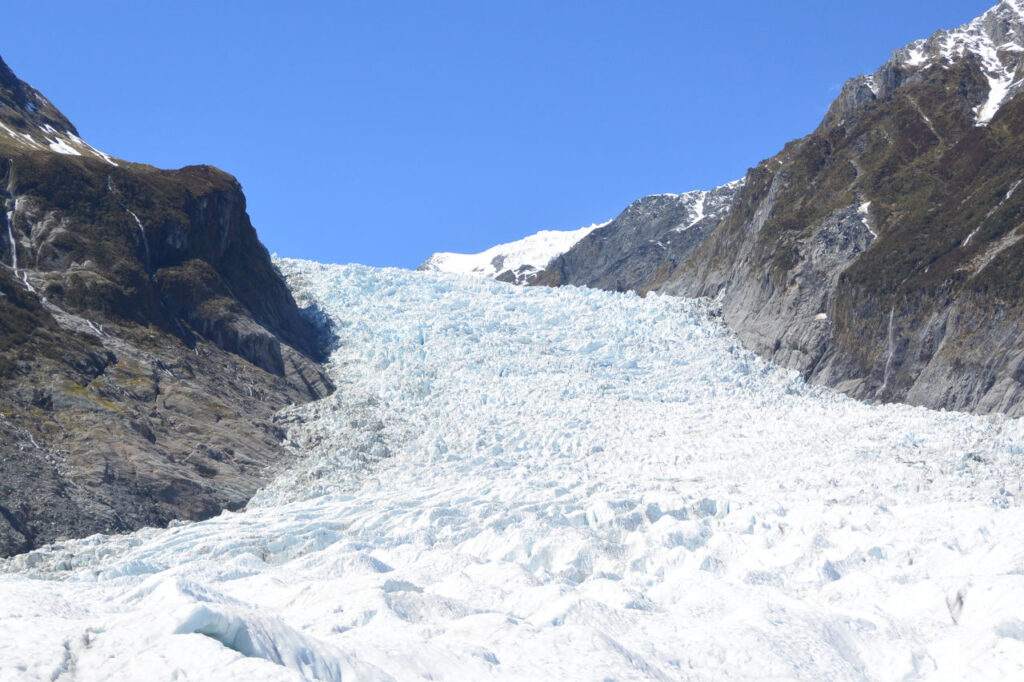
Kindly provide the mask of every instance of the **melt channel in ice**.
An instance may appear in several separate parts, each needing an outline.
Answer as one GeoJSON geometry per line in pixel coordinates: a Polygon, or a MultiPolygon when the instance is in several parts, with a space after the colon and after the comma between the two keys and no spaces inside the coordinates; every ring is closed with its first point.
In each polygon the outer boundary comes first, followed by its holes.
{"type": "Polygon", "coordinates": [[[300,457],[243,511],[166,529],[58,543],[3,563],[0,578],[0,679],[293,680],[699,680],[746,679],[852,680],[1020,679],[1024,669],[1024,517],[1020,508],[1024,431],[1021,421],[896,406],[869,406],[804,382],[744,351],[707,302],[576,289],[521,288],[460,275],[278,261],[301,301],[316,304],[333,319],[339,343],[330,365],[339,389],[333,397],[283,414],[300,457]]]}

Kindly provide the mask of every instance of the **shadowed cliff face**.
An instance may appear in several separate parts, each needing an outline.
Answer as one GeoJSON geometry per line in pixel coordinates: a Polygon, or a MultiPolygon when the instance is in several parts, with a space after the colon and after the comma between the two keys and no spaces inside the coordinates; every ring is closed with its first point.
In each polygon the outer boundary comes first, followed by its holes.
{"type": "Polygon", "coordinates": [[[0,555],[19,552],[57,538],[162,525],[175,518],[197,519],[244,505],[285,453],[273,414],[283,407],[324,396],[334,389],[319,368],[325,344],[324,331],[300,311],[249,221],[241,188],[231,176],[205,165],[167,171],[114,159],[86,145],[68,121],[41,95],[18,79],[0,62],[0,343],[0,555]]]}
{"type": "Polygon", "coordinates": [[[749,171],[721,219],[668,272],[646,244],[666,231],[648,235],[642,247],[625,243],[615,259],[593,257],[582,242],[540,277],[540,281],[610,287],[620,273],[645,273],[640,279],[623,278],[631,289],[691,296],[720,296],[724,317],[748,347],[804,374],[811,381],[837,387],[857,397],[906,402],[940,408],[1024,415],[1024,344],[1020,322],[1024,302],[1024,158],[1024,72],[1022,11],[1015,2],[1004,2],[971,24],[906,46],[875,74],[850,80],[818,129],[749,171]],[[569,278],[554,268],[572,261],[617,263],[598,280],[582,266],[569,278]]]}

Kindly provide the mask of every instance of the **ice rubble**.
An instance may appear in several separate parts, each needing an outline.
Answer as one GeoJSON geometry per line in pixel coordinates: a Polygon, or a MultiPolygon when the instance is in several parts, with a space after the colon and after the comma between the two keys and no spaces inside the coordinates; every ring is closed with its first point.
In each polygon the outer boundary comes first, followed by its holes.
{"type": "Polygon", "coordinates": [[[402,679],[655,679],[1008,679],[1024,672],[1024,542],[1020,537],[1024,423],[900,406],[869,406],[816,387],[743,351],[708,303],[572,289],[524,289],[466,276],[279,261],[301,299],[324,307],[342,341],[330,363],[340,391],[322,402],[293,409],[285,418],[309,420],[289,434],[303,455],[243,512],[162,530],[65,542],[8,561],[0,578],[0,680],[12,679],[402,679]]]}

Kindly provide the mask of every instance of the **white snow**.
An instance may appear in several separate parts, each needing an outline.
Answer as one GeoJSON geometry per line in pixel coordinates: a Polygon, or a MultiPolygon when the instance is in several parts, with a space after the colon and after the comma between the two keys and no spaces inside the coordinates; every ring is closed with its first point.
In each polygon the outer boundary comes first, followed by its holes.
{"type": "Polygon", "coordinates": [[[1001,0],[1000,4],[1011,9],[1016,12],[1019,17],[1024,18],[1024,3],[1020,0],[1001,0]]]}
{"type": "Polygon", "coordinates": [[[869,88],[876,97],[879,95],[880,90],[875,78],[874,75],[865,76],[865,82],[869,88]]]}
{"type": "MultiPolygon", "coordinates": [[[[34,138],[31,134],[15,132],[1,122],[0,128],[9,136],[20,142],[33,148],[46,149],[65,155],[82,156],[83,152],[97,157],[114,166],[118,165],[110,156],[96,149],[74,134],[69,131],[58,130],[51,125],[47,124],[34,129],[42,135],[42,142],[34,138]]],[[[36,111],[30,103],[26,106],[30,112],[36,111]]]]}
{"type": "Polygon", "coordinates": [[[983,57],[990,69],[986,74],[989,84],[989,94],[986,100],[976,111],[976,121],[978,125],[986,124],[992,119],[1007,96],[1013,83],[1013,72],[1003,68],[994,68],[995,63],[1001,65],[995,57],[994,51],[984,50],[983,57]]]}
{"type": "Polygon", "coordinates": [[[422,270],[467,274],[483,277],[492,278],[508,270],[518,272],[525,267],[525,272],[538,272],[543,269],[555,258],[565,252],[593,231],[609,223],[605,222],[574,230],[544,230],[514,242],[497,245],[477,254],[466,254],[446,252],[435,253],[421,266],[422,270]]]}
{"type": "Polygon", "coordinates": [[[32,147],[41,148],[41,145],[33,139],[29,134],[15,132],[1,122],[0,125],[0,129],[3,129],[8,135],[16,140],[28,145],[32,147]]]}
{"type": "Polygon", "coordinates": [[[84,148],[88,152],[100,158],[116,168],[118,165],[113,159],[112,157],[90,145],[81,138],[71,133],[66,133],[67,136],[71,141],[74,144],[84,148]]]}
{"type": "Polygon", "coordinates": [[[980,59],[982,71],[988,81],[989,91],[985,99],[977,105],[974,111],[976,125],[983,126],[989,123],[1002,105],[1013,95],[1020,91],[1023,81],[1015,77],[1022,67],[1024,31],[1022,5],[1016,0],[1004,0],[968,24],[948,31],[939,31],[930,38],[916,41],[897,51],[897,59],[907,66],[928,68],[933,62],[946,66],[971,54],[980,59]]]}
{"type": "Polygon", "coordinates": [[[689,203],[688,207],[689,213],[687,220],[670,231],[675,232],[685,232],[693,227],[705,217],[705,204],[711,192],[698,190],[685,193],[677,196],[682,198],[689,203]]]}
{"type": "Polygon", "coordinates": [[[875,240],[878,236],[871,226],[870,209],[870,201],[862,203],[858,207],[858,213],[864,226],[875,240]]]}
{"type": "Polygon", "coordinates": [[[907,47],[908,53],[904,62],[911,66],[920,66],[924,64],[927,58],[923,49],[922,48],[924,41],[922,40],[911,44],[907,47]]]}
{"type": "Polygon", "coordinates": [[[983,219],[975,229],[971,231],[962,243],[960,247],[966,247],[988,219],[990,218],[1010,200],[1013,194],[1024,178],[1017,180],[1014,184],[1009,187],[1003,199],[993,208],[988,211],[983,219]]]}
{"type": "Polygon", "coordinates": [[[240,513],[128,535],[63,542],[0,564],[0,680],[263,680],[339,679],[678,680],[775,679],[826,680],[1015,679],[1024,671],[1024,514],[1018,502],[1024,473],[1024,424],[1017,420],[864,404],[816,387],[743,351],[706,302],[565,288],[519,288],[454,275],[278,261],[304,304],[315,300],[334,319],[341,342],[329,365],[340,391],[322,402],[291,409],[308,421],[289,435],[305,455],[240,513]]]}
{"type": "Polygon", "coordinates": [[[61,139],[51,139],[47,138],[47,145],[51,150],[61,154],[70,155],[81,156],[81,152],[71,146],[65,141],[61,139]]]}

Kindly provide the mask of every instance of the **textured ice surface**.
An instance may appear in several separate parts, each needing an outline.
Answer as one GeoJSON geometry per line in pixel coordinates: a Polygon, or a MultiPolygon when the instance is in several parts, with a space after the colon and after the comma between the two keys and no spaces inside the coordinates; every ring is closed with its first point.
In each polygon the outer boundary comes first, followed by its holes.
{"type": "Polygon", "coordinates": [[[286,418],[308,420],[290,434],[301,457],[242,512],[168,529],[60,543],[8,561],[0,578],[0,680],[517,679],[640,680],[785,679],[821,680],[1020,679],[1024,672],[1024,518],[1020,505],[1024,423],[898,406],[869,406],[815,387],[743,350],[706,303],[563,288],[524,289],[466,276],[280,261],[299,297],[320,304],[334,319],[341,343],[331,362],[339,392],[322,402],[290,410],[286,418]]]}

